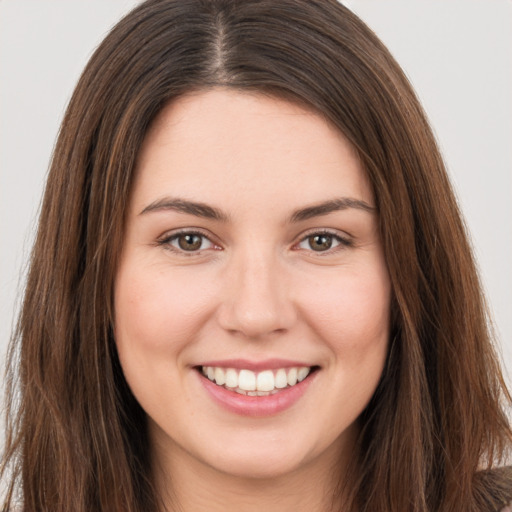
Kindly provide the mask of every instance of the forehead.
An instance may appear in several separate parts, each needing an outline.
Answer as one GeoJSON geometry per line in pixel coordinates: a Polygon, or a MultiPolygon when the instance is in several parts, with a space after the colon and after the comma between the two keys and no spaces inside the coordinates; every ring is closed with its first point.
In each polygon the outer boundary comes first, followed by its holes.
{"type": "Polygon", "coordinates": [[[371,188],[356,152],[341,132],[311,110],[288,101],[266,96],[220,88],[182,96],[165,107],[150,128],[139,153],[133,200],[141,204],[164,194],[174,194],[208,202],[217,199],[224,202],[239,197],[245,200],[245,204],[260,208],[272,201],[285,204],[323,201],[328,196],[349,195],[372,203],[371,188]]]}

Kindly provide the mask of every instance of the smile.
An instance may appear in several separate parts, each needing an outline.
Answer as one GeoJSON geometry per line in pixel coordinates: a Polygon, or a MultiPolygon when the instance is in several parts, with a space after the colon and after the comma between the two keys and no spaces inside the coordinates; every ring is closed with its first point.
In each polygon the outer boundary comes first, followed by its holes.
{"type": "Polygon", "coordinates": [[[314,367],[300,367],[282,368],[257,372],[247,369],[242,369],[226,368],[207,366],[201,366],[201,371],[209,380],[217,385],[240,394],[250,396],[267,396],[275,394],[282,390],[290,388],[303,381],[312,371],[314,367]]]}

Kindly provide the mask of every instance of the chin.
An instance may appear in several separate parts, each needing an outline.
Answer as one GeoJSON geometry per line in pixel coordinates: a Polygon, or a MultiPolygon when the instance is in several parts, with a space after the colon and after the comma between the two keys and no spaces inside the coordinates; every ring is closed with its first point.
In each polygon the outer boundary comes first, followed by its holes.
{"type": "Polygon", "coordinates": [[[296,454],[288,454],[281,451],[274,450],[274,451],[260,449],[254,454],[254,450],[228,454],[224,454],[223,458],[218,458],[211,464],[212,469],[239,479],[256,480],[276,479],[292,474],[302,467],[303,458],[296,454]]]}
{"type": "Polygon", "coordinates": [[[314,432],[300,432],[295,428],[293,432],[273,430],[249,433],[245,432],[237,439],[231,435],[231,443],[221,438],[201,451],[203,459],[211,468],[222,473],[237,478],[262,480],[286,477],[299,472],[320,461],[325,461],[325,466],[330,467],[338,462],[343,436],[333,440],[328,435],[316,436],[314,432]]]}

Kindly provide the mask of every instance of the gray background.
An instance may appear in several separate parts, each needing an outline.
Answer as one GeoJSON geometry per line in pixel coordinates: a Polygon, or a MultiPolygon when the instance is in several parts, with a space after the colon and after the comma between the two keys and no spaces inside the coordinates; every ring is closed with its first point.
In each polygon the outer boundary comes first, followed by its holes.
{"type": "MultiPolygon", "coordinates": [[[[508,0],[346,0],[346,4],[363,18],[380,36],[404,68],[416,89],[429,115],[443,152],[467,221],[496,323],[509,380],[512,372],[512,153],[512,2],[508,0]]],[[[0,355],[5,351],[23,284],[24,270],[32,241],[41,194],[49,159],[64,109],[80,73],[92,51],[113,24],[138,1],[130,0],[0,0],[0,355]]]]}

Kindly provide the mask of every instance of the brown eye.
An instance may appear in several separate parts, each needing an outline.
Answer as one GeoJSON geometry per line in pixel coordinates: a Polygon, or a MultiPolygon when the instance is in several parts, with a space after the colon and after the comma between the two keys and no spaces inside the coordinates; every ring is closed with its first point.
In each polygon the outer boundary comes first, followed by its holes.
{"type": "Polygon", "coordinates": [[[179,248],[185,251],[196,251],[200,249],[203,243],[203,238],[201,235],[193,234],[182,234],[177,237],[177,241],[179,248]]]}
{"type": "Polygon", "coordinates": [[[333,236],[325,234],[317,234],[307,238],[308,243],[310,248],[314,251],[325,251],[331,248],[333,243],[333,236]]]}
{"type": "Polygon", "coordinates": [[[192,253],[215,248],[215,244],[206,236],[197,232],[181,232],[169,236],[161,240],[158,244],[179,253],[192,253]]]}
{"type": "Polygon", "coordinates": [[[337,234],[323,231],[319,231],[311,233],[303,238],[296,246],[298,249],[320,253],[333,253],[343,248],[347,248],[352,246],[352,242],[349,240],[337,234]]]}

